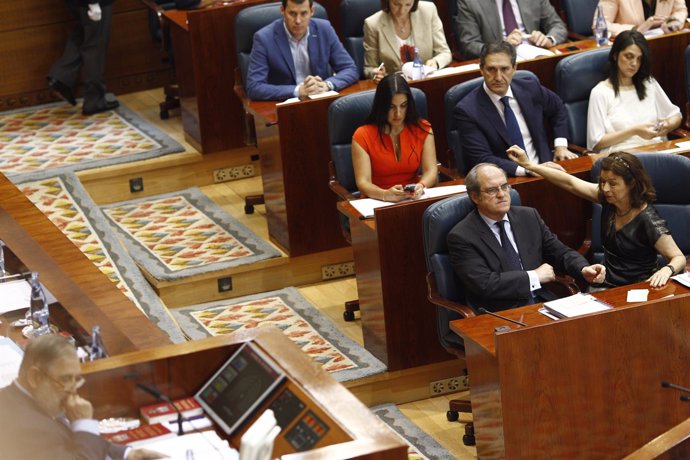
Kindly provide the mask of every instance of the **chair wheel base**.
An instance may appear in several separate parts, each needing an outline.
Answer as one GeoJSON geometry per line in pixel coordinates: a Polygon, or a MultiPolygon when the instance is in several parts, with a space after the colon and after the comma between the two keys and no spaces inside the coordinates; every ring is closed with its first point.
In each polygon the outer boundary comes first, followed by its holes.
{"type": "Polygon", "coordinates": [[[463,435],[462,441],[465,446],[475,446],[476,443],[475,436],[471,435],[463,435]]]}
{"type": "Polygon", "coordinates": [[[169,119],[169,112],[167,111],[161,111],[159,114],[160,119],[165,120],[169,119]]]}
{"type": "Polygon", "coordinates": [[[454,422],[458,420],[459,418],[459,413],[456,411],[449,410],[446,414],[447,420],[450,422],[454,422]]]}
{"type": "Polygon", "coordinates": [[[244,209],[245,214],[253,214],[254,212],[254,206],[252,205],[246,205],[245,204],[244,209]]]}
{"type": "Polygon", "coordinates": [[[355,320],[355,315],[353,311],[344,311],[343,313],[343,317],[344,321],[349,322],[351,322],[355,320]]]}

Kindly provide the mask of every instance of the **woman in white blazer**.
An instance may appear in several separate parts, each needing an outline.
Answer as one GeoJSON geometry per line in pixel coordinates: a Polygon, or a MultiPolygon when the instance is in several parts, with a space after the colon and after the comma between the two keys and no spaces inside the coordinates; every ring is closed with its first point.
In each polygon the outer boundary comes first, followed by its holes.
{"type": "MultiPolygon", "coordinates": [[[[685,0],[656,0],[656,5],[653,12],[651,6],[644,0],[600,0],[599,4],[606,19],[609,33],[614,37],[624,30],[635,29],[642,33],[654,28],[661,28],[664,33],[674,32],[683,28],[688,15],[687,7],[685,0]]],[[[596,13],[593,22],[593,27],[596,20],[596,13]]]]}
{"type": "Polygon", "coordinates": [[[436,7],[432,2],[415,0],[381,0],[382,10],[367,18],[364,25],[364,72],[366,77],[379,81],[387,74],[400,71],[404,63],[413,60],[415,47],[419,49],[420,58],[428,66],[439,69],[448,65],[453,60],[436,7]]]}

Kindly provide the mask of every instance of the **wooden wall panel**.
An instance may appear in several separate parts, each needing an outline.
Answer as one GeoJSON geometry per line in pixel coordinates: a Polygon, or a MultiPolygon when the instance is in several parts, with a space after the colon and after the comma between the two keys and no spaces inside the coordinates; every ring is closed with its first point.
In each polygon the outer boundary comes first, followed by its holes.
{"type": "MultiPolygon", "coordinates": [[[[61,54],[68,35],[75,24],[62,0],[29,0],[20,2],[0,2],[0,110],[46,102],[56,100],[47,89],[45,78],[50,66],[61,54]]],[[[162,55],[159,44],[152,42],[148,26],[147,9],[137,0],[120,0],[114,3],[113,27],[106,65],[106,81],[109,90],[117,94],[162,86],[169,81],[171,75],[166,64],[161,61],[162,55]]]]}

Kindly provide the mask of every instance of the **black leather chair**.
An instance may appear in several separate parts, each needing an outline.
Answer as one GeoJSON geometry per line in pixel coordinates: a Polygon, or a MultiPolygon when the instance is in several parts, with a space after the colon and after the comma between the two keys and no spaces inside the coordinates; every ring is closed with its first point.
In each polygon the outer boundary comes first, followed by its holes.
{"type": "Polygon", "coordinates": [[[685,70],[685,80],[687,101],[686,104],[686,114],[685,127],[690,130],[690,44],[686,49],[684,54],[685,70]]]}
{"type": "Polygon", "coordinates": [[[563,100],[568,116],[568,120],[570,149],[581,153],[586,150],[587,142],[587,116],[590,92],[605,76],[610,48],[602,48],[570,55],[561,60],[555,67],[555,84],[556,92],[563,100]]]}
{"type": "Polygon", "coordinates": [[[576,40],[581,40],[592,36],[592,24],[597,5],[599,0],[560,0],[561,6],[565,12],[566,16],[566,22],[570,38],[576,40]]]}
{"type": "MultiPolygon", "coordinates": [[[[256,5],[242,10],[235,16],[235,31],[237,59],[242,86],[238,91],[243,94],[243,89],[246,79],[255,32],[282,16],[280,10],[281,2],[275,2],[256,5]]],[[[246,214],[253,214],[255,205],[265,204],[264,195],[246,195],[244,210],[246,214]]],[[[327,20],[328,16],[324,7],[314,1],[314,17],[327,20]]],[[[250,114],[245,112],[245,132],[253,132],[253,118],[250,114]]],[[[255,135],[249,135],[248,139],[253,139],[255,135]]]]}
{"type": "MultiPolygon", "coordinates": [[[[458,175],[464,176],[469,171],[469,166],[466,162],[462,152],[461,133],[459,133],[455,125],[454,114],[454,110],[458,102],[463,98],[471,91],[483,83],[483,77],[479,77],[464,82],[451,87],[444,96],[444,112],[447,141],[448,146],[451,151],[449,157],[453,158],[458,175]]],[[[519,70],[515,73],[514,78],[523,79],[536,79],[538,82],[538,77],[530,71],[519,70]]]]}
{"type": "Polygon", "coordinates": [[[344,47],[353,59],[359,71],[360,79],[364,79],[364,74],[363,70],[364,64],[363,27],[365,19],[379,11],[381,7],[380,0],[344,0],[340,3],[341,21],[341,28],[344,47]]]}
{"type": "MultiPolygon", "coordinates": [[[[637,155],[651,179],[657,194],[657,200],[653,203],[662,218],[666,219],[668,228],[681,251],[686,255],[690,255],[690,195],[687,188],[690,183],[690,158],[666,153],[646,153],[637,155]]],[[[590,259],[594,263],[603,261],[603,251],[600,228],[601,216],[601,205],[593,204],[593,210],[591,236],[590,259]]],[[[598,181],[600,170],[600,160],[591,169],[591,181],[598,181]]],[[[659,256],[660,263],[664,265],[668,262],[659,256]]]]}
{"type": "MultiPolygon", "coordinates": [[[[338,196],[340,200],[350,201],[359,197],[359,191],[356,184],[352,161],[351,150],[352,137],[356,129],[362,125],[370,112],[373,104],[375,89],[344,96],[336,100],[329,106],[328,119],[331,160],[329,164],[330,175],[329,186],[338,196]]],[[[425,94],[420,89],[412,88],[412,92],[417,110],[421,117],[427,118],[427,106],[425,94]]],[[[345,310],[343,315],[345,322],[354,320],[354,312],[360,309],[358,301],[348,301],[345,305],[345,310]]],[[[349,220],[341,214],[341,226],[344,238],[351,244],[349,220]]]]}

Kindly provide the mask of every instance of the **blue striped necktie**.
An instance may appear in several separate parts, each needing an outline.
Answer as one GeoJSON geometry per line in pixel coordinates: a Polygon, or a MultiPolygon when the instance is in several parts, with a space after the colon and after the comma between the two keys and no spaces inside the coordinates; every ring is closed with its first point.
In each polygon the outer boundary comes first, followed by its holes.
{"type": "Polygon", "coordinates": [[[504,106],[504,117],[508,136],[512,145],[518,145],[525,151],[525,146],[524,142],[517,119],[509,103],[509,96],[505,96],[500,99],[504,106]]]}

